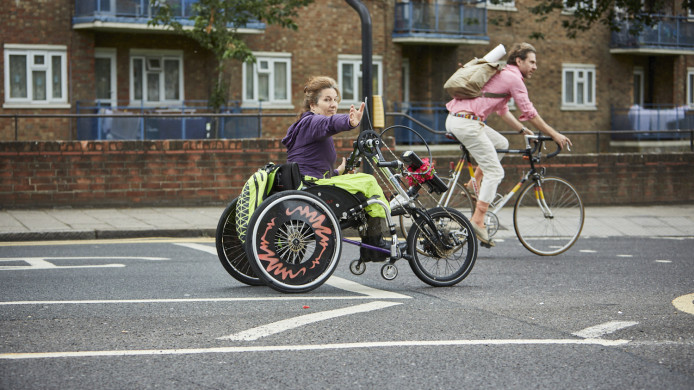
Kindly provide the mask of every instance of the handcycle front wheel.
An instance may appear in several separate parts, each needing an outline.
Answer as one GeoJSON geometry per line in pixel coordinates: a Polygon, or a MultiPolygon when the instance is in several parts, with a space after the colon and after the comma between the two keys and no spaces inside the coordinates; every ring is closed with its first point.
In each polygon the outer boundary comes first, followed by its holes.
{"type": "Polygon", "coordinates": [[[236,208],[238,197],[228,205],[221,215],[216,231],[216,246],[218,257],[225,270],[233,277],[237,280],[245,284],[253,286],[264,285],[265,283],[257,277],[251,268],[242,242],[238,237],[236,227],[236,208]]]}
{"type": "MultiPolygon", "coordinates": [[[[454,190],[447,204],[444,204],[445,198],[447,196],[448,192],[438,196],[420,191],[419,200],[426,209],[430,209],[436,207],[448,207],[453,208],[459,211],[469,219],[473,214],[475,209],[476,201],[467,189],[458,182],[454,187],[448,191],[454,190]]],[[[407,236],[408,227],[407,224],[409,216],[410,215],[404,214],[399,216],[400,229],[404,236],[407,236]]],[[[443,181],[447,182],[448,178],[443,181]]]]}
{"type": "Polygon", "coordinates": [[[305,191],[292,190],[280,192],[265,199],[255,211],[248,225],[245,246],[251,268],[267,285],[278,291],[286,293],[298,293],[311,291],[324,283],[336,269],[342,249],[342,236],[339,221],[329,206],[318,197],[305,191]]]}
{"type": "Polygon", "coordinates": [[[565,180],[557,177],[546,177],[539,182],[534,182],[524,188],[515,203],[513,220],[516,234],[522,245],[530,251],[538,255],[547,256],[557,255],[566,251],[578,240],[584,223],[584,207],[579,195],[573,186],[565,180]]]}
{"type": "Polygon", "coordinates": [[[470,222],[462,213],[455,209],[449,208],[434,208],[428,211],[433,222],[434,228],[420,215],[410,229],[407,239],[410,266],[417,277],[424,282],[435,287],[453,286],[469,276],[477,257],[477,241],[470,222]]]}

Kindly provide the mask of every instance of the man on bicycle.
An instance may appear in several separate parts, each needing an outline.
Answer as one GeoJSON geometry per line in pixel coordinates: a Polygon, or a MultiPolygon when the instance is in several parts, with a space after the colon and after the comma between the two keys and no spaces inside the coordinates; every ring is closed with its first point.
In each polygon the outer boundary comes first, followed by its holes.
{"type": "Polygon", "coordinates": [[[478,239],[484,244],[491,246],[495,245],[489,238],[484,222],[486,212],[495,195],[499,184],[505,175],[500,162],[503,155],[496,153],[496,149],[507,149],[509,144],[507,139],[484,122],[491,113],[495,112],[512,128],[524,135],[534,134],[511,114],[508,108],[508,101],[513,98],[517,107],[522,111],[520,120],[529,122],[541,131],[552,138],[561,148],[572,145],[570,139],[556,131],[543,120],[529,99],[527,88],[524,83],[524,79],[529,79],[537,68],[536,49],[528,43],[521,43],[513,46],[508,56],[506,67],[490,79],[484,86],[480,97],[469,99],[453,99],[445,105],[449,112],[446,122],[446,129],[453,134],[465,146],[484,174],[484,179],[481,185],[477,202],[471,221],[478,239]],[[487,92],[491,96],[484,96],[487,92]]]}

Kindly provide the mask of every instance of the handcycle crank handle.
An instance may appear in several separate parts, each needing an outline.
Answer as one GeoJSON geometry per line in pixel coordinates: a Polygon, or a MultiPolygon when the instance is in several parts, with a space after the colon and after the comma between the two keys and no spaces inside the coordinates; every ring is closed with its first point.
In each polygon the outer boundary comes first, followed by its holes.
{"type": "Polygon", "coordinates": [[[375,164],[379,167],[392,168],[397,168],[401,167],[402,162],[395,160],[397,161],[389,161],[391,162],[385,161],[380,161],[375,164]]]}

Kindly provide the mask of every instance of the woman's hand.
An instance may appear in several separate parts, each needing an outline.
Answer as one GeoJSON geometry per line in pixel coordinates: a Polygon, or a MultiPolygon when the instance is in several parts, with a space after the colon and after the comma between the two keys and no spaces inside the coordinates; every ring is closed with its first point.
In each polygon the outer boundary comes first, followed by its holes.
{"type": "Polygon", "coordinates": [[[358,111],[353,104],[350,108],[349,117],[350,127],[354,128],[360,124],[363,114],[365,106],[365,102],[362,102],[358,111]]]}
{"type": "Polygon", "coordinates": [[[344,156],[342,159],[342,162],[337,168],[338,175],[342,175],[344,173],[346,166],[346,159],[344,156]]]}

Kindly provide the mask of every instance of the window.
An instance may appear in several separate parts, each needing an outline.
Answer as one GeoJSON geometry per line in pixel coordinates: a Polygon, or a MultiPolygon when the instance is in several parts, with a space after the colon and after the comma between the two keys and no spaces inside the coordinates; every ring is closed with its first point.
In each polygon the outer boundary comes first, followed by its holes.
{"type": "Polygon", "coordinates": [[[569,0],[563,0],[563,8],[562,13],[569,14],[574,13],[578,9],[595,9],[597,5],[596,0],[574,0],[573,5],[569,5],[569,0]]]}
{"type": "MultiPolygon", "coordinates": [[[[509,11],[516,11],[517,9],[515,4],[515,0],[486,0],[486,7],[489,10],[495,10],[500,11],[498,10],[509,11]]],[[[485,4],[483,1],[482,4],[485,4]]]]}
{"type": "Polygon", "coordinates": [[[293,108],[291,105],[291,54],[287,53],[253,53],[256,58],[256,63],[243,63],[243,104],[247,106],[257,106],[257,105],[293,108]]]}
{"type": "Polygon", "coordinates": [[[687,77],[687,102],[690,107],[694,107],[694,68],[688,68],[687,77]]]}
{"type": "Polygon", "coordinates": [[[95,75],[96,101],[102,105],[115,106],[116,104],[116,53],[115,49],[109,49],[95,48],[95,75]]]}
{"type": "MultiPolygon", "coordinates": [[[[341,92],[341,104],[346,105],[354,104],[360,102],[362,98],[362,70],[361,55],[342,55],[338,57],[338,82],[341,92]]],[[[380,56],[374,56],[372,67],[372,93],[375,95],[383,95],[382,90],[382,60],[380,56]]]]}
{"type": "Polygon", "coordinates": [[[563,88],[562,95],[562,109],[596,109],[595,96],[595,66],[591,65],[563,64],[562,81],[563,88]]]}
{"type": "Polygon", "coordinates": [[[643,68],[635,67],[633,74],[633,104],[638,105],[643,107],[644,101],[644,72],[643,68]]]}
{"type": "Polygon", "coordinates": [[[67,103],[67,47],[62,45],[23,45],[5,44],[4,53],[5,106],[20,107],[18,106],[35,107],[39,106],[55,108],[69,107],[67,103]]]}
{"type": "Polygon", "coordinates": [[[182,53],[175,51],[149,51],[132,50],[130,58],[130,96],[131,104],[162,105],[182,104],[184,94],[183,83],[183,66],[182,53]]]}

